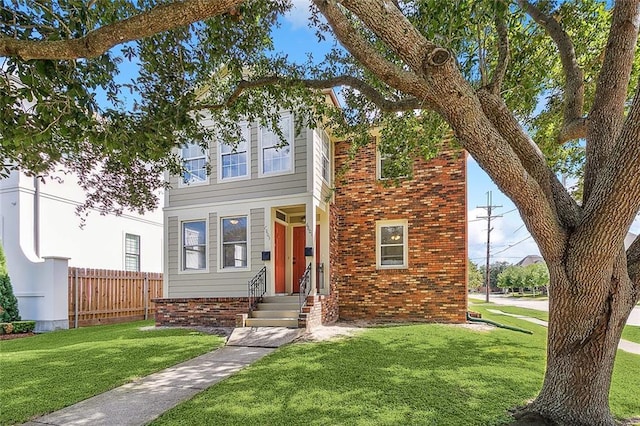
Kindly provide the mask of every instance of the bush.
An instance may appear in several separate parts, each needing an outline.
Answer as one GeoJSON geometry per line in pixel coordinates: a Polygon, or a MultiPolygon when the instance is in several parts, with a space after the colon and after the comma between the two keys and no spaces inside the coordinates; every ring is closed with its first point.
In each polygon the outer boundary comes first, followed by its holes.
{"type": "Polygon", "coordinates": [[[0,322],[7,322],[20,321],[21,319],[19,314],[17,298],[15,297],[6,265],[6,261],[2,245],[0,245],[0,322]]]}
{"type": "Polygon", "coordinates": [[[35,327],[35,321],[16,321],[12,323],[13,325],[13,333],[29,333],[34,331],[35,327]]]}
{"type": "Polygon", "coordinates": [[[10,334],[12,333],[14,328],[12,323],[2,322],[0,322],[0,334],[10,334]]]}

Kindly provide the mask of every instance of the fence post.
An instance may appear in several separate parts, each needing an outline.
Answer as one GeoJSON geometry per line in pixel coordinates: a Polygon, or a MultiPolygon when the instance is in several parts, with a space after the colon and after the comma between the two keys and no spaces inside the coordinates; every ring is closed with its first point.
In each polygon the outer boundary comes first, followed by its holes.
{"type": "Polygon", "coordinates": [[[74,268],[74,328],[78,329],[78,324],[79,322],[78,318],[79,312],[79,297],[78,272],[78,268],[74,268]]]}
{"type": "Polygon", "coordinates": [[[144,319],[147,320],[148,318],[149,298],[149,286],[148,273],[145,273],[144,276],[144,290],[143,288],[144,294],[144,319]]]}

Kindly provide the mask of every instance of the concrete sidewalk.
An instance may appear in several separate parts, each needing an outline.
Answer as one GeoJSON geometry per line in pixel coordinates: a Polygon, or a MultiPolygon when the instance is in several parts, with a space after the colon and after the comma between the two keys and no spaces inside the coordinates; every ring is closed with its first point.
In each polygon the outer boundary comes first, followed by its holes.
{"type": "MultiPolygon", "coordinates": [[[[496,314],[514,317],[520,319],[539,325],[546,327],[548,327],[548,322],[539,319],[517,314],[507,313],[499,310],[493,309],[487,309],[487,311],[496,314]]],[[[634,354],[640,355],[640,344],[633,342],[627,340],[621,339],[618,345],[618,349],[634,354]]]]}
{"type": "Polygon", "coordinates": [[[236,346],[226,346],[153,374],[111,390],[55,412],[42,416],[24,424],[29,426],[58,425],[123,426],[139,426],[147,424],[178,404],[191,398],[198,393],[235,373],[273,351],[278,347],[290,342],[300,336],[299,330],[273,327],[269,330],[259,329],[238,329],[243,339],[235,338],[236,346]]]}

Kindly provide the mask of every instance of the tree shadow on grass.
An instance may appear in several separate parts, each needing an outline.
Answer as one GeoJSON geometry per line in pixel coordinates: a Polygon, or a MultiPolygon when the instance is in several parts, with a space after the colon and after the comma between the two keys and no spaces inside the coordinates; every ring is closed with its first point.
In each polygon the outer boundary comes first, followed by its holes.
{"type": "Polygon", "coordinates": [[[356,337],[334,342],[292,345],[282,349],[246,370],[203,393],[181,407],[162,417],[158,424],[183,424],[185,418],[194,424],[357,424],[394,425],[401,424],[474,425],[501,424],[509,420],[506,410],[534,396],[540,386],[544,367],[544,351],[537,346],[526,348],[526,339],[515,340],[505,337],[502,330],[480,335],[465,330],[430,325],[398,327],[369,331],[356,337]]]}

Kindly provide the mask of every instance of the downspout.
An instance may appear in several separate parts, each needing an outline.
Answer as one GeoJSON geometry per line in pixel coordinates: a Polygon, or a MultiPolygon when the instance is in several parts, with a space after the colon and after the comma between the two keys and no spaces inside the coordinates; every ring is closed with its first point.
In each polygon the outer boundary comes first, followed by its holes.
{"type": "Polygon", "coordinates": [[[34,240],[34,250],[35,254],[39,259],[40,255],[40,182],[37,176],[34,179],[34,201],[33,226],[34,232],[33,236],[34,240]]]}
{"type": "Polygon", "coordinates": [[[528,330],[502,324],[490,320],[471,317],[468,311],[466,313],[466,318],[468,322],[486,323],[492,325],[496,327],[524,333],[527,334],[533,334],[533,332],[528,330]]]}

